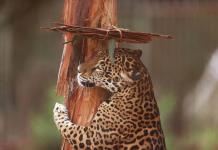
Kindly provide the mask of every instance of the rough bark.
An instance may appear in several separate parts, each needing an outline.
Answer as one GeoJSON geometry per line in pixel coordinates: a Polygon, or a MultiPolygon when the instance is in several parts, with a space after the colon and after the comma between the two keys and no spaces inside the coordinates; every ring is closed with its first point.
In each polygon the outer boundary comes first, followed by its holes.
{"type": "MultiPolygon", "coordinates": [[[[88,125],[92,119],[102,99],[107,95],[106,91],[100,88],[94,88],[86,89],[79,87],[75,81],[77,69],[79,62],[89,60],[95,54],[97,50],[106,50],[108,44],[105,42],[89,39],[81,39],[77,41],[72,45],[73,43],[65,44],[63,53],[62,60],[59,72],[57,87],[57,93],[65,96],[65,100],[67,108],[68,108],[70,117],[73,122],[82,125],[88,125]]],[[[116,25],[117,21],[116,16],[116,0],[65,0],[64,15],[64,24],[75,25],[104,28],[108,28],[112,25],[116,25]]],[[[64,41],[69,41],[73,39],[73,34],[67,32],[64,36],[64,41]]],[[[63,141],[62,150],[70,150],[73,148],[65,141],[63,141]]]]}

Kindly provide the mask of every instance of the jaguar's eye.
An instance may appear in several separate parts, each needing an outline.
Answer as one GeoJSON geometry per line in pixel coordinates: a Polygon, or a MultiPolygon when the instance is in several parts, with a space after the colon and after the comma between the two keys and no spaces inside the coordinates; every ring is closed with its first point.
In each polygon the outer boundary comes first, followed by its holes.
{"type": "Polygon", "coordinates": [[[94,71],[101,71],[98,66],[95,67],[91,69],[92,73],[94,71]]]}
{"type": "Polygon", "coordinates": [[[93,72],[94,71],[101,72],[102,70],[97,66],[96,66],[90,70],[93,72]]]}

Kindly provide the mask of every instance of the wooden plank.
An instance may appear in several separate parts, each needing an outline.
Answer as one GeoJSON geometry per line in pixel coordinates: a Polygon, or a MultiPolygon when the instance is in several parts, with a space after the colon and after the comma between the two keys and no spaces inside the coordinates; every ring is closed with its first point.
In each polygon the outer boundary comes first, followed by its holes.
{"type": "MultiPolygon", "coordinates": [[[[137,43],[147,43],[153,40],[154,39],[172,39],[172,37],[168,35],[154,34],[155,33],[136,32],[130,31],[127,29],[120,28],[114,27],[109,29],[95,28],[79,26],[74,26],[62,24],[57,23],[58,26],[57,26],[49,28],[43,28],[54,31],[68,32],[73,33],[82,37],[86,37],[90,38],[105,41],[103,40],[108,40],[113,39],[117,41],[118,42],[137,43]]],[[[67,41],[65,44],[72,42],[72,39],[71,41],[67,41]]]]}

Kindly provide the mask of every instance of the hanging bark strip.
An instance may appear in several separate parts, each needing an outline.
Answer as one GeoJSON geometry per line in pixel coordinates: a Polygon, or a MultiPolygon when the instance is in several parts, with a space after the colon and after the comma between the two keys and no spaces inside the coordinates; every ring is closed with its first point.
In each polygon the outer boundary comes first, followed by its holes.
{"type": "MultiPolygon", "coordinates": [[[[64,49],[60,66],[57,84],[57,93],[64,96],[66,105],[69,112],[70,117],[73,122],[80,125],[88,125],[92,119],[102,99],[107,95],[106,91],[100,88],[83,89],[77,85],[76,78],[77,69],[79,62],[86,61],[92,57],[96,52],[97,49],[106,50],[108,44],[107,41],[101,41],[94,39],[87,39],[79,38],[72,45],[72,42],[64,45],[64,49]]],[[[96,28],[97,27],[106,29],[117,23],[116,15],[116,0],[65,0],[64,9],[64,24],[75,26],[84,26],[96,28]]],[[[68,32],[64,34],[64,38],[65,42],[72,40],[75,34],[68,32]]],[[[68,143],[63,140],[62,150],[71,150],[74,148],[68,143]]]]}
{"type": "Polygon", "coordinates": [[[109,29],[95,28],[78,26],[64,25],[66,24],[57,23],[58,26],[49,28],[43,28],[49,30],[63,32],[67,32],[72,33],[86,37],[93,38],[99,40],[108,40],[113,39],[117,41],[118,42],[137,43],[146,43],[151,41],[155,39],[171,39],[173,38],[169,35],[164,35],[151,33],[137,32],[129,31],[128,29],[118,28],[114,26],[110,27],[109,29]]]}

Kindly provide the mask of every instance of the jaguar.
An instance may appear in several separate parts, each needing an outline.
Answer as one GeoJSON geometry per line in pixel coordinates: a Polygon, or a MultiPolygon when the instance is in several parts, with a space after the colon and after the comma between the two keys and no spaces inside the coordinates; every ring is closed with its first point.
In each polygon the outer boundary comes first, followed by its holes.
{"type": "Polygon", "coordinates": [[[80,86],[91,88],[97,86],[104,88],[112,93],[109,98],[101,103],[90,125],[86,126],[80,126],[70,121],[68,111],[64,105],[56,103],[53,111],[54,113],[54,120],[57,127],[60,131],[62,136],[71,144],[73,149],[96,150],[166,150],[165,140],[163,131],[161,125],[159,109],[155,99],[153,87],[150,75],[140,59],[142,52],[141,50],[134,50],[123,48],[117,48],[114,52],[113,60],[108,53],[104,51],[99,51],[95,58],[78,66],[78,73],[77,78],[80,86]]]}

